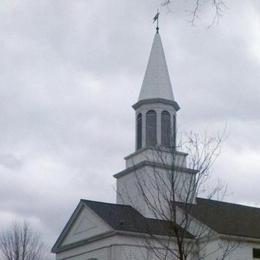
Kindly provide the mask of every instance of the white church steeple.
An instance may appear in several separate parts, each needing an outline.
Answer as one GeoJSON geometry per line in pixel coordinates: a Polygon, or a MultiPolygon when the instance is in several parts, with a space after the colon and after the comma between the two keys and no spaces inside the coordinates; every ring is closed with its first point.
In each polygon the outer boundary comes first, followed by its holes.
{"type": "Polygon", "coordinates": [[[114,175],[117,180],[117,203],[131,205],[146,217],[161,218],[153,212],[153,209],[160,200],[163,212],[167,215],[170,211],[169,207],[164,202],[165,198],[172,195],[166,187],[172,187],[171,177],[173,168],[179,170],[173,173],[177,184],[173,189],[177,201],[184,201],[186,193],[182,185],[177,185],[186,181],[191,184],[195,177],[195,171],[186,168],[186,154],[176,150],[176,114],[180,107],[174,99],[171,83],[160,35],[157,29],[155,34],[149,59],[137,104],[132,105],[136,113],[136,151],[125,158],[126,164],[126,169],[114,175]],[[165,185],[159,193],[156,179],[161,181],[165,185]],[[152,197],[153,202],[149,207],[146,202],[145,196],[152,197]]]}
{"type": "Polygon", "coordinates": [[[143,100],[154,98],[160,98],[174,101],[174,97],[170,78],[167,65],[163,48],[160,35],[157,31],[154,37],[149,59],[146,70],[141,89],[138,101],[143,100]]]}
{"type": "Polygon", "coordinates": [[[133,107],[136,111],[136,151],[142,148],[159,146],[174,147],[176,142],[176,113],[179,109],[179,105],[175,102],[170,78],[163,48],[159,32],[157,31],[154,37],[149,59],[137,103],[133,107]]]}

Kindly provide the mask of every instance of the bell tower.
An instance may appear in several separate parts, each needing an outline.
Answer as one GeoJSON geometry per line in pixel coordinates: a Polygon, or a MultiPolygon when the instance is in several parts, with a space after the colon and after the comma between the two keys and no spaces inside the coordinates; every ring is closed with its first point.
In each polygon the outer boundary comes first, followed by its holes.
{"type": "Polygon", "coordinates": [[[131,205],[146,217],[159,218],[158,214],[154,214],[154,208],[160,203],[160,207],[164,214],[168,214],[169,210],[169,203],[163,203],[167,196],[170,200],[173,193],[177,201],[184,201],[187,197],[185,193],[185,186],[194,181],[196,172],[186,167],[186,153],[177,151],[176,146],[176,116],[177,112],[180,108],[174,97],[171,83],[161,39],[158,28],[154,37],[150,54],[141,89],[138,100],[133,106],[136,116],[136,147],[135,152],[125,157],[126,165],[126,169],[114,175],[117,180],[117,203],[131,205]],[[149,198],[151,205],[146,205],[149,198]]]}
{"type": "Polygon", "coordinates": [[[174,99],[170,78],[163,48],[159,32],[157,31],[154,37],[149,59],[137,103],[132,106],[136,112],[136,150],[139,150],[143,148],[161,146],[174,148],[176,144],[176,113],[179,109],[179,105],[174,99]]]}

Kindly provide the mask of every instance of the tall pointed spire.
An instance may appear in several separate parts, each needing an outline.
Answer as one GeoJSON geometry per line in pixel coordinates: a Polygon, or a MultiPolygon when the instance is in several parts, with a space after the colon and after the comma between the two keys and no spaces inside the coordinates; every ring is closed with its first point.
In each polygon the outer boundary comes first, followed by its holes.
{"type": "Polygon", "coordinates": [[[138,101],[149,99],[159,98],[174,101],[174,97],[172,87],[168,70],[164,52],[159,32],[157,31],[154,37],[149,59],[145,74],[142,85],[138,101]]]}
{"type": "Polygon", "coordinates": [[[150,55],[140,93],[137,104],[132,105],[136,112],[136,149],[138,150],[147,147],[154,147],[158,146],[171,147],[175,147],[176,141],[176,113],[180,108],[178,104],[174,99],[170,78],[167,66],[162,44],[159,32],[157,31],[154,38],[150,55]]]}

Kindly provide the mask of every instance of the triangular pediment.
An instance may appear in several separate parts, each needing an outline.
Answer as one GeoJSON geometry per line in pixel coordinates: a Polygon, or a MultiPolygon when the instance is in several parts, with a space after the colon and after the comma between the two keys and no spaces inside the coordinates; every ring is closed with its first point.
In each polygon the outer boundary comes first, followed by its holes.
{"type": "Polygon", "coordinates": [[[90,209],[88,207],[84,206],[71,227],[66,237],[63,241],[62,246],[67,245],[74,243],[102,234],[112,229],[99,217],[90,209]]]}
{"type": "Polygon", "coordinates": [[[101,218],[92,210],[81,202],[80,202],[78,206],[71,217],[54,246],[52,251],[56,251],[60,248],[65,247],[78,242],[85,241],[94,237],[107,233],[113,229],[101,218]]]}
{"type": "Polygon", "coordinates": [[[75,227],[74,233],[72,234],[76,235],[80,235],[79,234],[87,232],[94,229],[98,227],[97,222],[90,218],[89,214],[87,214],[86,210],[84,210],[81,215],[77,224],[75,227]]]}

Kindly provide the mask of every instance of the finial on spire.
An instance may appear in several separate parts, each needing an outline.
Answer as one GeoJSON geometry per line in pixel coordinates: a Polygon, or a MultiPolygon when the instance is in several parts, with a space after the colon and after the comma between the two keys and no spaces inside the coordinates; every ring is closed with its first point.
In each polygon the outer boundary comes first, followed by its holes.
{"type": "Polygon", "coordinates": [[[159,14],[159,9],[157,9],[157,12],[153,19],[153,24],[156,20],[157,23],[156,30],[157,34],[159,31],[159,18],[160,12],[159,14]]]}

